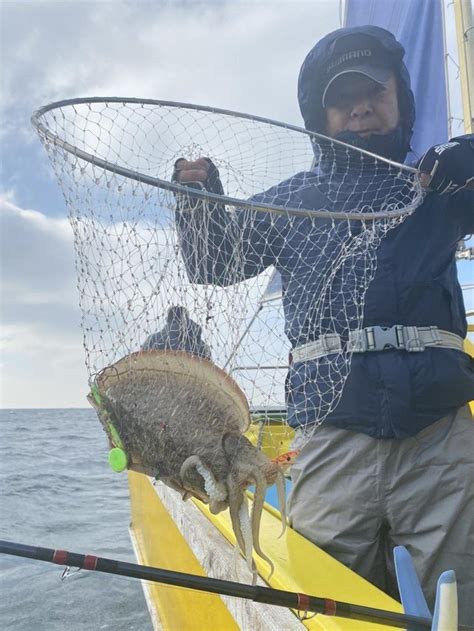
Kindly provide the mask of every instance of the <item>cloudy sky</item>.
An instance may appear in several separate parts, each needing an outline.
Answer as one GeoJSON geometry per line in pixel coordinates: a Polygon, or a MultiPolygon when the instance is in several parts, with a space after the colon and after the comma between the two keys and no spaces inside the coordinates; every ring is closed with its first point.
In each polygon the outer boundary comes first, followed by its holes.
{"type": "Polygon", "coordinates": [[[296,82],[302,59],[320,37],[341,25],[340,0],[179,1],[137,0],[132,2],[75,0],[0,0],[2,83],[0,105],[0,141],[2,145],[2,171],[0,184],[1,288],[1,407],[84,407],[87,384],[74,267],[73,242],[63,197],[50,169],[47,157],[29,121],[33,111],[46,103],[67,98],[98,95],[144,97],[203,104],[257,114],[299,125],[301,120],[296,100],[296,82]]]}
{"type": "Polygon", "coordinates": [[[218,2],[176,1],[95,2],[84,0],[44,1],[0,0],[1,21],[2,95],[0,106],[0,138],[3,162],[0,195],[2,261],[1,284],[1,407],[84,407],[87,385],[74,266],[72,235],[62,194],[52,175],[46,155],[29,121],[32,111],[47,103],[66,98],[95,95],[144,97],[198,103],[258,114],[298,124],[302,123],[296,103],[296,79],[303,57],[321,35],[339,26],[339,0],[218,2]]]}

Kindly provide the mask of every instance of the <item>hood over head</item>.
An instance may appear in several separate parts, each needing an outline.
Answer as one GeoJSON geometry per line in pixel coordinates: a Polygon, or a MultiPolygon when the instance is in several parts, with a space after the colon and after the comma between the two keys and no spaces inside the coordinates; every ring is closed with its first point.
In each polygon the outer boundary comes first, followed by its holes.
{"type": "MultiPolygon", "coordinates": [[[[392,151],[397,154],[385,156],[402,162],[409,150],[415,117],[414,97],[411,90],[409,73],[403,61],[405,50],[390,32],[380,27],[368,25],[364,26],[338,29],[321,39],[307,55],[301,68],[298,83],[298,100],[306,129],[324,134],[326,125],[326,116],[324,108],[324,101],[328,88],[337,77],[350,72],[359,72],[380,83],[386,83],[392,71],[397,79],[400,116],[400,123],[393,135],[399,148],[392,151]]],[[[351,142],[349,137],[340,139],[359,147],[359,143],[351,142]]],[[[363,146],[363,141],[360,146],[370,151],[372,146],[363,146]]]]}

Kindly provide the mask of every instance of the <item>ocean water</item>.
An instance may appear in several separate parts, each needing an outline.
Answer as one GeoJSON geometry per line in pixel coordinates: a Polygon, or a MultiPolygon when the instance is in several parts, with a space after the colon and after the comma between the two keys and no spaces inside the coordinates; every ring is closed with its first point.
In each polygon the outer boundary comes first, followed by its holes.
{"type": "MultiPolygon", "coordinates": [[[[107,439],[93,409],[44,409],[40,410],[0,410],[0,538],[27,544],[91,554],[135,562],[128,531],[130,512],[126,474],[113,473],[107,466],[107,439]]],[[[63,566],[0,554],[0,629],[20,631],[72,631],[112,629],[116,631],[134,630],[151,631],[152,627],[139,580],[80,570],[62,581],[63,566]]]]}

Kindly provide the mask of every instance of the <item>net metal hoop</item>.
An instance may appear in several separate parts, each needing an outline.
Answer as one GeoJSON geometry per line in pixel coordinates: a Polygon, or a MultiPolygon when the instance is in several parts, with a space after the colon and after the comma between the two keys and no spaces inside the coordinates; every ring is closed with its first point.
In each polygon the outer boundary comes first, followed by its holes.
{"type": "MultiPolygon", "coordinates": [[[[56,146],[77,157],[105,170],[145,184],[176,193],[189,194],[189,188],[176,183],[147,175],[107,161],[82,150],[60,138],[43,125],[41,118],[47,112],[69,106],[93,103],[112,103],[153,105],[194,110],[251,120],[305,134],[312,141],[320,139],[329,141],[344,148],[354,150],[350,145],[300,127],[262,117],[224,109],[172,101],[123,97],[82,97],[54,102],[40,108],[32,114],[31,121],[38,133],[56,146]]],[[[409,204],[404,209],[396,211],[348,213],[325,210],[311,210],[299,208],[284,207],[236,198],[193,189],[193,198],[205,201],[229,205],[258,212],[309,217],[316,217],[356,221],[373,221],[384,219],[401,217],[410,214],[417,205],[409,204]]],[[[355,149],[360,153],[396,168],[403,172],[413,174],[413,186],[421,198],[422,190],[416,169],[392,161],[360,149],[355,149]]]]}

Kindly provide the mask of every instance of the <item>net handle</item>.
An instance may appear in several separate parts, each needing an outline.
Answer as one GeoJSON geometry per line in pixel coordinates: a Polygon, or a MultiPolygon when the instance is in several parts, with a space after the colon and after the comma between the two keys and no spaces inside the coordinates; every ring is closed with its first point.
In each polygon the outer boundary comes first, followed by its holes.
{"type": "MultiPolygon", "coordinates": [[[[42,107],[33,113],[30,121],[39,134],[55,145],[63,149],[74,156],[110,172],[118,174],[138,182],[180,194],[189,195],[189,187],[173,182],[146,175],[109,162],[82,150],[61,139],[44,126],[40,119],[47,112],[67,106],[95,103],[113,103],[167,106],[226,115],[264,123],[303,133],[309,137],[311,141],[321,139],[329,141],[340,146],[354,150],[350,145],[300,127],[266,118],[224,109],[172,101],[123,97],[83,97],[54,102],[42,107]]],[[[411,213],[416,206],[411,203],[402,210],[367,213],[346,213],[327,210],[312,210],[297,208],[282,207],[258,202],[258,203],[227,196],[215,194],[208,191],[193,189],[191,197],[204,201],[240,207],[259,212],[308,217],[316,217],[355,221],[371,221],[401,217],[411,213]]],[[[413,187],[422,195],[422,189],[417,170],[357,148],[358,152],[385,163],[404,172],[414,174],[413,187]]]]}

